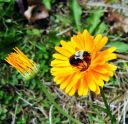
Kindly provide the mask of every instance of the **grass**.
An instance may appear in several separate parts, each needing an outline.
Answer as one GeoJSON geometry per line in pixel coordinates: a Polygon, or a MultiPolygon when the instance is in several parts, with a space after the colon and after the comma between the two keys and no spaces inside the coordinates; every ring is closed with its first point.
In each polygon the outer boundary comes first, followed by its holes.
{"type": "MultiPolygon", "coordinates": [[[[38,84],[34,79],[28,82],[24,82],[20,74],[13,68],[6,63],[4,59],[11,50],[12,52],[12,48],[16,46],[22,50],[26,55],[40,65],[40,72],[37,76],[39,80],[43,82],[48,91],[52,97],[63,110],[74,118],[78,120],[82,123],[101,123],[103,124],[110,123],[110,120],[107,114],[104,104],[102,100],[101,95],[96,95],[90,92],[88,96],[81,97],[77,96],[70,97],[63,93],[53,81],[50,72],[50,63],[52,59],[52,55],[55,51],[54,50],[54,46],[59,45],[59,41],[63,39],[68,41],[72,35],[76,33],[78,30],[82,30],[86,28],[94,35],[98,33],[102,33],[111,37],[107,46],[109,47],[114,45],[110,42],[115,42],[114,47],[116,44],[118,48],[117,52],[124,55],[128,53],[127,49],[127,44],[123,42],[123,39],[128,37],[124,33],[120,32],[113,34],[109,33],[110,24],[105,22],[103,18],[105,14],[104,8],[100,8],[92,7],[94,8],[80,6],[75,0],[68,2],[63,2],[61,1],[57,3],[56,0],[50,2],[45,6],[52,7],[50,15],[47,19],[42,21],[42,23],[46,21],[47,23],[47,27],[39,29],[40,28],[34,28],[31,30],[25,18],[21,15],[19,13],[15,4],[14,0],[5,2],[0,3],[0,12],[1,10],[0,19],[0,84],[0,123],[2,124],[13,123],[20,124],[35,123],[58,124],[62,123],[67,124],[71,123],[71,120],[63,115],[60,111],[57,110],[54,105],[50,102],[48,98],[44,93],[42,89],[42,85],[38,84]],[[76,12],[80,13],[76,16],[75,14],[76,12]],[[78,7],[78,10],[73,9],[78,7]],[[123,43],[123,45],[119,45],[123,43]]],[[[127,114],[122,110],[126,108],[127,102],[127,98],[124,96],[127,96],[128,80],[127,71],[128,73],[128,60],[122,60],[118,59],[114,61],[111,61],[119,67],[113,78],[105,85],[104,90],[107,99],[109,104],[111,101],[110,107],[112,112],[116,117],[118,123],[123,123],[127,114]]]]}

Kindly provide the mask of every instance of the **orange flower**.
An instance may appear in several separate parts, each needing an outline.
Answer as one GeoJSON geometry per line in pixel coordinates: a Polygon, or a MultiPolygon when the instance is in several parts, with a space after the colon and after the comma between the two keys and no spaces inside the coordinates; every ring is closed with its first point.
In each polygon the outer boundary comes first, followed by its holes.
{"type": "Polygon", "coordinates": [[[58,53],[53,54],[53,57],[56,59],[51,62],[51,66],[54,66],[51,70],[52,75],[55,76],[54,81],[58,84],[60,84],[60,89],[63,89],[65,93],[66,93],[71,96],[77,91],[78,91],[78,95],[83,96],[87,95],[88,91],[90,90],[98,94],[100,93],[100,89],[99,86],[104,86],[104,81],[109,81],[109,77],[113,75],[113,71],[117,69],[117,67],[111,64],[108,64],[107,61],[111,60],[116,58],[116,54],[111,53],[117,49],[114,47],[101,51],[105,44],[107,43],[108,39],[105,35],[103,38],[101,34],[99,34],[95,37],[91,36],[86,29],[85,29],[83,33],[78,32],[78,34],[73,36],[69,42],[62,41],[60,42],[62,46],[63,47],[56,46],[55,48],[58,53]]]}
{"type": "Polygon", "coordinates": [[[31,60],[21,51],[17,48],[14,48],[15,52],[10,53],[8,56],[5,60],[6,61],[11,65],[17,69],[23,76],[25,79],[28,79],[34,76],[34,74],[38,72],[38,67],[36,63],[35,63],[31,60]]]}

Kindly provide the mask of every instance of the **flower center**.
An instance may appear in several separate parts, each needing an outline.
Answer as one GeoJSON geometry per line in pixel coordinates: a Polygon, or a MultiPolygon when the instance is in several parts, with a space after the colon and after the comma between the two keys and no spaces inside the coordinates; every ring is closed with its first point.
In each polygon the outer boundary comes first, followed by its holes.
{"type": "Polygon", "coordinates": [[[72,66],[75,67],[81,71],[83,71],[87,70],[89,66],[91,61],[90,54],[88,52],[81,50],[79,51],[78,51],[73,55],[70,57],[69,61],[72,66]]]}

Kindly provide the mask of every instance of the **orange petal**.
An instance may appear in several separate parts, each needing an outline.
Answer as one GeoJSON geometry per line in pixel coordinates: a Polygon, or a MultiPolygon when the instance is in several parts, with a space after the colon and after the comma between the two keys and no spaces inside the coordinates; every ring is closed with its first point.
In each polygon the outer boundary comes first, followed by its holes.
{"type": "Polygon", "coordinates": [[[107,61],[112,60],[117,58],[117,55],[113,53],[109,54],[104,56],[104,60],[107,61]]]}
{"type": "Polygon", "coordinates": [[[98,72],[93,71],[94,75],[96,75],[96,77],[100,79],[105,81],[109,81],[110,74],[106,73],[107,74],[103,74],[98,72]]]}
{"type": "Polygon", "coordinates": [[[102,56],[109,54],[113,52],[117,49],[116,47],[112,47],[110,48],[109,48],[100,52],[99,55],[102,56]]]}
{"type": "Polygon", "coordinates": [[[71,66],[69,62],[70,61],[64,61],[58,60],[54,60],[51,62],[51,66],[58,66],[62,67],[67,66],[71,66]]]}
{"type": "Polygon", "coordinates": [[[102,66],[105,68],[110,71],[115,71],[117,68],[115,65],[106,63],[102,66]]]}
{"type": "Polygon", "coordinates": [[[102,77],[98,76],[95,72],[94,74],[92,70],[92,75],[94,80],[96,84],[96,85],[100,86],[104,86],[104,81],[100,78],[102,77]]]}
{"type": "Polygon", "coordinates": [[[97,55],[96,56],[91,62],[91,66],[94,67],[98,65],[102,65],[103,64],[107,61],[111,60],[116,59],[117,55],[116,57],[116,54],[113,53],[105,54],[103,56],[102,52],[97,55]]]}
{"type": "Polygon", "coordinates": [[[68,51],[73,54],[75,53],[75,49],[73,47],[69,45],[69,42],[66,42],[62,40],[61,42],[60,40],[60,42],[62,46],[63,47],[68,51]]]}
{"type": "Polygon", "coordinates": [[[91,52],[92,51],[94,47],[93,38],[89,33],[87,30],[84,30],[83,34],[84,38],[84,43],[85,51],[91,52]]]}
{"type": "Polygon", "coordinates": [[[85,76],[83,80],[84,84],[84,87],[83,96],[86,96],[88,93],[88,84],[85,76]]]}
{"type": "Polygon", "coordinates": [[[64,49],[61,47],[56,46],[55,49],[57,51],[61,54],[67,57],[69,57],[73,54],[71,53],[65,49],[64,49]]]}
{"type": "Polygon", "coordinates": [[[94,80],[93,79],[92,72],[87,72],[86,77],[87,82],[88,86],[89,87],[91,91],[96,91],[96,85],[94,80]]]}
{"type": "Polygon", "coordinates": [[[53,57],[60,60],[67,60],[69,59],[61,54],[56,54],[58,53],[54,54],[53,53],[53,57]]]}
{"type": "Polygon", "coordinates": [[[110,76],[114,75],[113,74],[112,70],[113,71],[117,69],[117,67],[111,64],[105,63],[105,64],[95,66],[97,67],[92,67],[92,70],[96,72],[104,74],[109,73],[110,73],[110,76]]]}
{"type": "Polygon", "coordinates": [[[67,76],[69,77],[65,79],[67,80],[64,80],[60,86],[60,89],[65,89],[70,82],[71,82],[73,75],[73,74],[69,76],[67,76]]]}
{"type": "Polygon", "coordinates": [[[79,45],[80,43],[81,49],[81,50],[85,50],[85,46],[84,48],[85,44],[84,38],[82,33],[78,32],[77,38],[79,45]]]}
{"type": "Polygon", "coordinates": [[[60,77],[65,75],[66,76],[70,75],[74,72],[72,68],[70,67],[64,67],[66,68],[61,69],[63,68],[52,68],[51,71],[52,75],[56,76],[60,76],[60,77]],[[67,72],[67,70],[68,70],[68,71],[67,72]]]}
{"type": "Polygon", "coordinates": [[[74,78],[73,76],[72,80],[68,85],[65,90],[65,93],[68,93],[71,89],[72,87],[76,85],[81,76],[81,73],[74,73],[74,78]]]}
{"type": "Polygon", "coordinates": [[[84,83],[82,78],[79,82],[78,95],[81,96],[83,95],[84,87],[84,83]]]}
{"type": "Polygon", "coordinates": [[[68,79],[68,76],[64,76],[62,77],[57,76],[54,78],[54,82],[55,80],[56,84],[60,84],[64,82],[68,79]]]}
{"type": "Polygon", "coordinates": [[[104,47],[108,40],[108,36],[107,38],[106,36],[102,38],[99,42],[100,43],[97,43],[96,47],[96,51],[98,51],[102,49],[104,47]]]}
{"type": "Polygon", "coordinates": [[[88,92],[88,85],[86,80],[84,76],[80,81],[79,83],[78,92],[79,96],[86,96],[88,92]]]}
{"type": "Polygon", "coordinates": [[[111,53],[115,51],[116,51],[117,48],[116,47],[113,47],[109,48],[101,52],[101,54],[106,54],[111,53]]]}
{"type": "Polygon", "coordinates": [[[101,40],[102,39],[102,35],[101,34],[97,34],[94,40],[94,44],[97,45],[101,40]]]}
{"type": "Polygon", "coordinates": [[[95,67],[91,70],[97,71],[95,72],[103,73],[103,74],[108,72],[106,68],[102,65],[100,65],[95,67]]]}
{"type": "Polygon", "coordinates": [[[96,86],[96,91],[95,92],[96,94],[100,94],[100,90],[99,86],[96,86]]]}
{"type": "Polygon", "coordinates": [[[80,42],[75,34],[71,39],[71,41],[74,45],[75,43],[76,48],[77,47],[80,51],[82,47],[81,48],[80,42]]]}
{"type": "Polygon", "coordinates": [[[68,94],[69,96],[73,96],[74,95],[76,91],[76,87],[73,87],[68,94]]]}

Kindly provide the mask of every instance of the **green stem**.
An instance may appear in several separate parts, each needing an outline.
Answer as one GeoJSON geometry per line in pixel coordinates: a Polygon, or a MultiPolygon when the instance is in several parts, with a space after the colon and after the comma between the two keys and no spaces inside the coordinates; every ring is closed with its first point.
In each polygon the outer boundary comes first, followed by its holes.
{"type": "Polygon", "coordinates": [[[104,92],[105,91],[101,88],[100,87],[101,91],[101,95],[103,99],[103,101],[107,110],[107,113],[111,120],[111,124],[115,124],[116,122],[115,116],[113,115],[112,114],[111,109],[110,111],[110,106],[108,105],[104,92]]]}
{"type": "MultiPolygon", "coordinates": [[[[77,120],[73,118],[62,109],[54,100],[52,95],[48,93],[48,91],[44,85],[44,83],[40,82],[38,82],[42,85],[42,89],[45,94],[50,101],[56,108],[57,109],[65,116],[72,121],[77,124],[83,124],[77,120]]],[[[39,80],[38,79],[38,81],[39,81],[39,80]]]]}

